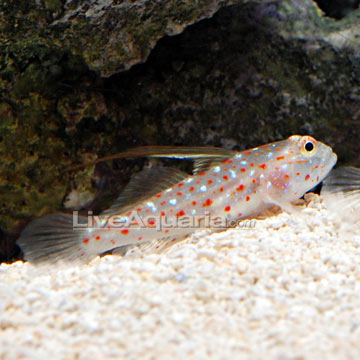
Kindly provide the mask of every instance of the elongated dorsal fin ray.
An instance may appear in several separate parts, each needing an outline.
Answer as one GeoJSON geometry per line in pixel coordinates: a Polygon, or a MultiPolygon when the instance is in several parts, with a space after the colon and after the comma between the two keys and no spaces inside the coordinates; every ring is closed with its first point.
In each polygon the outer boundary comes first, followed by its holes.
{"type": "Polygon", "coordinates": [[[177,169],[158,166],[154,166],[150,168],[146,168],[134,176],[111,207],[102,213],[102,215],[117,215],[122,214],[134,208],[138,204],[160,192],[167,189],[189,177],[190,175],[177,169]]]}
{"type": "Polygon", "coordinates": [[[197,147],[175,146],[144,146],[142,147],[137,147],[124,152],[100,158],[94,161],[83,164],[70,167],[65,171],[71,171],[80,168],[90,166],[103,161],[113,160],[117,159],[145,157],[156,158],[192,159],[195,160],[206,159],[221,160],[233,157],[235,155],[239,152],[222,148],[203,146],[197,147]]]}
{"type": "Polygon", "coordinates": [[[196,147],[178,146],[145,146],[132,149],[122,154],[127,155],[126,157],[139,157],[143,156],[148,157],[169,158],[184,159],[198,159],[203,158],[224,159],[229,158],[237,154],[237,152],[223,148],[203,146],[196,147]]]}

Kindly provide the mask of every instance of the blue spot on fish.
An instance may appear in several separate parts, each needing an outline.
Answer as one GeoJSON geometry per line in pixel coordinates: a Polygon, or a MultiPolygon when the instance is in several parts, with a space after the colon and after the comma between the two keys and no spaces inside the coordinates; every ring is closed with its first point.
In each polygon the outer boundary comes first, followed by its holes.
{"type": "Polygon", "coordinates": [[[149,202],[148,201],[147,206],[152,209],[153,212],[157,210],[157,208],[154,204],[153,202],[149,202]]]}

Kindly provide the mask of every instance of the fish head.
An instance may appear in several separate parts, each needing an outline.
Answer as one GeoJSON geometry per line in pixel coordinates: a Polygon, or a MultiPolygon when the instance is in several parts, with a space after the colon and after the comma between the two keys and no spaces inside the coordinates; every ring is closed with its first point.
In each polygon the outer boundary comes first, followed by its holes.
{"type": "Polygon", "coordinates": [[[272,172],[267,177],[269,191],[274,195],[278,196],[289,201],[294,201],[302,196],[322,181],[334,166],[337,160],[337,155],[333,152],[331,147],[323,143],[316,140],[310,136],[293,135],[283,142],[277,158],[280,160],[274,163],[275,167],[272,172]]]}

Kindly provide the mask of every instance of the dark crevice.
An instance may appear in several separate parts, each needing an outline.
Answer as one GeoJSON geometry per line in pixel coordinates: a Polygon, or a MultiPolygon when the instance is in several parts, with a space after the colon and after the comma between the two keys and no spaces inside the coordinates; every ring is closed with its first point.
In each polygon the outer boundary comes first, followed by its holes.
{"type": "Polygon", "coordinates": [[[317,3],[321,10],[323,10],[326,16],[334,18],[339,20],[345,17],[352,11],[360,7],[360,0],[315,0],[316,4],[317,3]]]}

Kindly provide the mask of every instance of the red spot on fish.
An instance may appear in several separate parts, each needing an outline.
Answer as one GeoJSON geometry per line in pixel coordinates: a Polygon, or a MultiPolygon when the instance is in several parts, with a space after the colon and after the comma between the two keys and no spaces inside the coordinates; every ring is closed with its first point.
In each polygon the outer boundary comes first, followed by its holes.
{"type": "Polygon", "coordinates": [[[198,180],[197,179],[196,184],[200,184],[200,180],[198,180]]]}
{"type": "Polygon", "coordinates": [[[242,184],[237,187],[237,191],[243,191],[244,189],[244,185],[242,184]]]}
{"type": "Polygon", "coordinates": [[[161,198],[162,194],[160,193],[158,194],[156,194],[156,196],[157,198],[161,198]]]}
{"type": "Polygon", "coordinates": [[[249,155],[252,154],[252,151],[248,150],[249,151],[245,151],[245,154],[249,155]]]}
{"type": "Polygon", "coordinates": [[[296,160],[297,163],[301,164],[307,161],[305,160],[296,160]]]}
{"type": "Polygon", "coordinates": [[[159,204],[162,206],[164,206],[166,203],[166,201],[163,201],[159,204]]]}
{"type": "Polygon", "coordinates": [[[279,161],[284,159],[286,157],[282,156],[278,156],[280,157],[277,157],[278,162],[279,161]]]}
{"type": "Polygon", "coordinates": [[[110,241],[112,245],[115,245],[116,243],[112,238],[110,241]]]}
{"type": "Polygon", "coordinates": [[[201,172],[197,174],[199,176],[203,176],[207,173],[205,171],[203,172],[201,172]]]}
{"type": "Polygon", "coordinates": [[[143,239],[140,235],[140,237],[138,237],[138,241],[141,241],[143,239]]]}
{"type": "Polygon", "coordinates": [[[197,202],[196,201],[192,201],[192,205],[195,206],[197,205],[197,202]]]}
{"type": "Polygon", "coordinates": [[[245,199],[247,202],[250,201],[250,196],[246,196],[246,199],[245,199]]]}
{"type": "Polygon", "coordinates": [[[148,225],[152,227],[153,226],[155,225],[155,221],[153,220],[149,220],[148,223],[148,225]]]}
{"type": "Polygon", "coordinates": [[[231,210],[231,206],[227,205],[229,206],[226,206],[224,210],[227,212],[229,212],[231,210]]]}
{"type": "Polygon", "coordinates": [[[183,194],[181,192],[177,192],[176,196],[177,195],[178,196],[182,196],[183,194]]]}
{"type": "Polygon", "coordinates": [[[161,213],[161,216],[165,216],[165,212],[163,210],[161,213]]]}
{"type": "Polygon", "coordinates": [[[111,230],[111,226],[109,226],[107,228],[109,232],[111,230]]]}
{"type": "Polygon", "coordinates": [[[233,165],[232,168],[234,168],[234,169],[238,167],[235,165],[233,165]]]}
{"type": "Polygon", "coordinates": [[[179,183],[178,186],[179,188],[185,185],[183,184],[185,183],[179,183]]]}
{"type": "Polygon", "coordinates": [[[230,159],[225,159],[221,161],[222,163],[226,164],[230,164],[234,161],[230,159]]]}
{"type": "Polygon", "coordinates": [[[207,199],[203,204],[202,206],[205,207],[211,206],[212,202],[212,200],[211,199],[207,199]]]}
{"type": "Polygon", "coordinates": [[[96,236],[95,238],[97,241],[101,239],[101,237],[100,236],[96,236]]]}
{"type": "Polygon", "coordinates": [[[238,216],[241,217],[242,215],[242,213],[238,213],[238,216]]]}
{"type": "Polygon", "coordinates": [[[223,179],[227,181],[228,180],[228,176],[225,175],[224,174],[223,179]]]}
{"type": "Polygon", "coordinates": [[[287,174],[285,174],[284,177],[286,179],[290,179],[290,176],[287,174]]]}
{"type": "Polygon", "coordinates": [[[184,216],[185,214],[186,213],[182,210],[180,211],[175,215],[178,217],[184,216]]]}
{"type": "Polygon", "coordinates": [[[264,169],[266,168],[266,164],[264,163],[258,166],[261,168],[264,169]]]}
{"type": "Polygon", "coordinates": [[[252,182],[253,183],[255,184],[256,183],[256,179],[253,179],[252,182]]]}
{"type": "Polygon", "coordinates": [[[212,178],[211,180],[210,178],[208,181],[208,184],[212,184],[213,182],[212,178]]]}
{"type": "Polygon", "coordinates": [[[83,243],[85,244],[89,243],[89,238],[85,238],[84,240],[83,238],[83,243]]]}
{"type": "Polygon", "coordinates": [[[305,177],[306,182],[308,179],[309,181],[310,176],[308,173],[305,177]]]}
{"type": "Polygon", "coordinates": [[[166,228],[165,233],[168,233],[169,231],[169,229],[167,229],[166,228]]]}
{"type": "Polygon", "coordinates": [[[195,188],[192,186],[189,188],[190,193],[191,192],[193,192],[195,188]]]}
{"type": "Polygon", "coordinates": [[[300,172],[297,172],[296,175],[299,176],[300,176],[300,172]]]}
{"type": "Polygon", "coordinates": [[[120,232],[124,235],[126,235],[130,232],[129,231],[128,229],[124,229],[120,232]]]}
{"type": "Polygon", "coordinates": [[[224,187],[222,187],[218,190],[221,192],[225,191],[224,190],[224,187]]]}
{"type": "Polygon", "coordinates": [[[241,172],[246,172],[246,168],[241,168],[241,170],[240,168],[241,172]]]}
{"type": "Polygon", "coordinates": [[[137,208],[137,211],[140,212],[141,212],[142,209],[141,208],[137,208]]]}

